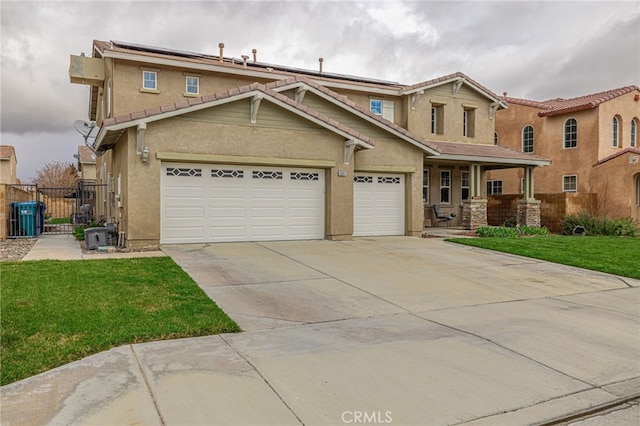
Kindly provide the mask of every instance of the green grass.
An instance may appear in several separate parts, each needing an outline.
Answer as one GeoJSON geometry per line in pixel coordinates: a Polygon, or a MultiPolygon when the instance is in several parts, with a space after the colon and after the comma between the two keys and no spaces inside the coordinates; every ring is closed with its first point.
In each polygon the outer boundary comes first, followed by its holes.
{"type": "Polygon", "coordinates": [[[549,261],[622,276],[640,279],[640,238],[608,237],[556,236],[538,236],[526,238],[490,238],[446,239],[452,242],[549,261]]]}
{"type": "Polygon", "coordinates": [[[60,217],[58,218],[51,218],[47,220],[47,223],[50,224],[66,224],[70,223],[70,219],[67,217],[60,217]]]}
{"type": "Polygon", "coordinates": [[[1,385],[13,382],[107,349],[126,344],[240,331],[238,325],[219,309],[186,273],[168,257],[153,258],[68,261],[5,262],[0,264],[0,298],[1,385]]]}

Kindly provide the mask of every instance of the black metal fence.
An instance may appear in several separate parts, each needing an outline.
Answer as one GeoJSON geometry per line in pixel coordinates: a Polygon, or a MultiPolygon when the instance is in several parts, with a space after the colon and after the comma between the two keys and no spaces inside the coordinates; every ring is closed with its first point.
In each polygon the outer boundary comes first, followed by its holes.
{"type": "Polygon", "coordinates": [[[104,218],[96,217],[96,196],[100,189],[107,185],[97,185],[94,181],[83,181],[78,182],[78,186],[63,188],[40,187],[36,185],[8,185],[7,195],[6,199],[8,216],[8,238],[35,237],[41,234],[65,234],[72,233],[76,226],[87,225],[94,223],[104,224],[104,218]]]}

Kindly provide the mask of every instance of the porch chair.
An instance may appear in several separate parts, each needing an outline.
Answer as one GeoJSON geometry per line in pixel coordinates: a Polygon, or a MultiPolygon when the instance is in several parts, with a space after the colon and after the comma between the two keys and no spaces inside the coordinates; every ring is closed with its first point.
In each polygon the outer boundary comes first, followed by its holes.
{"type": "Polygon", "coordinates": [[[450,222],[454,219],[450,214],[445,214],[441,212],[439,206],[434,204],[433,206],[433,210],[436,221],[436,226],[440,225],[439,224],[444,222],[447,226],[450,226],[450,222]]]}

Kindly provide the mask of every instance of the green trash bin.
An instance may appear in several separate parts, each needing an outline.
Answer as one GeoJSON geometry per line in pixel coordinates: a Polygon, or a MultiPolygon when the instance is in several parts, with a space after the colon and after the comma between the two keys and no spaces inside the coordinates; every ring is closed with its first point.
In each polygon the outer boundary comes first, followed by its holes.
{"type": "Polygon", "coordinates": [[[34,201],[30,202],[23,202],[13,203],[13,204],[17,218],[17,236],[32,237],[36,237],[38,234],[38,203],[34,201]]]}

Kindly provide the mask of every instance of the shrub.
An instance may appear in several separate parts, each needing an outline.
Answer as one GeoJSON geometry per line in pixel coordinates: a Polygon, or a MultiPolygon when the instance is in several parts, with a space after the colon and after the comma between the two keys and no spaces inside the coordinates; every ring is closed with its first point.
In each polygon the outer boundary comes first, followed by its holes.
{"type": "Polygon", "coordinates": [[[632,237],[640,234],[640,227],[630,217],[616,219],[600,216],[593,216],[587,210],[574,215],[568,215],[563,218],[561,222],[562,233],[566,235],[572,235],[576,227],[582,227],[586,231],[586,235],[597,236],[628,236],[632,237]]]}
{"type": "Polygon", "coordinates": [[[516,226],[515,227],[501,226],[496,227],[492,226],[482,226],[477,229],[477,234],[481,237],[491,237],[512,238],[526,236],[535,236],[533,235],[541,236],[548,235],[548,229],[544,227],[516,226]]]}

